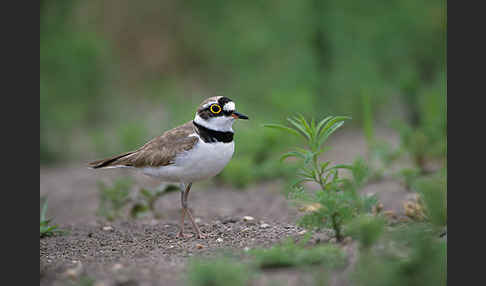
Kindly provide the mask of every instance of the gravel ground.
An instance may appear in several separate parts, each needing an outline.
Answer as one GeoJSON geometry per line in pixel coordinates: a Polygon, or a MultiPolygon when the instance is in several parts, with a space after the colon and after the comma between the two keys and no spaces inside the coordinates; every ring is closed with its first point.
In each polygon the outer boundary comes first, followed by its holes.
{"type": "MultiPolygon", "coordinates": [[[[40,168],[40,196],[47,195],[49,200],[48,217],[53,217],[56,224],[70,233],[40,239],[40,285],[81,285],[77,279],[86,276],[93,278],[96,286],[127,285],[184,285],[184,272],[188,258],[195,255],[214,255],[226,250],[238,253],[247,248],[271,246],[288,237],[300,237],[302,229],[294,225],[299,212],[290,205],[281,191],[284,187],[278,182],[270,182],[252,186],[244,191],[218,185],[211,181],[194,184],[189,199],[189,205],[203,232],[209,237],[201,241],[195,238],[176,239],[180,214],[180,197],[177,192],[168,194],[157,201],[156,208],[160,216],[157,220],[149,218],[133,220],[129,219],[108,223],[95,216],[98,205],[98,181],[111,182],[117,178],[129,176],[136,180],[135,188],[155,188],[160,182],[125,170],[92,170],[85,167],[85,161],[74,165],[40,168]],[[250,222],[242,220],[245,215],[255,218],[250,222]]],[[[361,133],[350,132],[341,134],[330,141],[333,148],[326,153],[326,159],[341,163],[351,163],[356,156],[366,154],[366,144],[361,133]]],[[[377,193],[386,210],[392,210],[398,213],[403,212],[401,202],[412,194],[395,181],[384,181],[371,184],[364,189],[364,193],[377,193]]],[[[289,269],[267,271],[252,283],[256,285],[281,284],[288,285],[307,285],[310,278],[305,272],[289,269]]],[[[310,240],[314,243],[327,243],[329,237],[319,232],[310,240]]],[[[344,247],[349,253],[350,260],[355,260],[352,249],[356,246],[352,243],[344,247]]],[[[343,277],[335,279],[333,285],[348,285],[343,277]]],[[[190,223],[186,219],[186,232],[193,232],[190,223]]],[[[397,138],[384,133],[395,143],[397,138]]]]}

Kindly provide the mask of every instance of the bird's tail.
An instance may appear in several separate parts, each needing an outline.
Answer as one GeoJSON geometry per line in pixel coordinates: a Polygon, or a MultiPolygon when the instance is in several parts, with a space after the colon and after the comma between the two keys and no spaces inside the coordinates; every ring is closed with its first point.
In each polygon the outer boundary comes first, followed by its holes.
{"type": "Polygon", "coordinates": [[[99,160],[89,163],[89,166],[94,169],[109,167],[115,166],[118,165],[118,160],[134,153],[135,152],[128,152],[123,154],[100,160],[99,160]]]}

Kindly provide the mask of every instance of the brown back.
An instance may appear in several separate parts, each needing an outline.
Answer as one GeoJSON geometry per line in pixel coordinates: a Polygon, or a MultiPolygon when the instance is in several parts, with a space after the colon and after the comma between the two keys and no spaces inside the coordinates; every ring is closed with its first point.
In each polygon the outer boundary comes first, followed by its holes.
{"type": "Polygon", "coordinates": [[[138,167],[153,167],[164,166],[172,164],[177,154],[191,149],[198,141],[198,137],[188,135],[195,133],[195,128],[191,120],[183,125],[170,130],[151,140],[137,150],[90,163],[93,168],[100,168],[118,165],[138,167]]]}

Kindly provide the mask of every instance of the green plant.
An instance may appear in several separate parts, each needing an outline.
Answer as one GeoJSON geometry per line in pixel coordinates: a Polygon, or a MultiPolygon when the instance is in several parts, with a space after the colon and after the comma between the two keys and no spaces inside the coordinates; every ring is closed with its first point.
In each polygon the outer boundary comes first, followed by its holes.
{"type": "Polygon", "coordinates": [[[196,286],[223,286],[227,285],[246,286],[250,280],[253,274],[250,268],[243,264],[226,257],[214,258],[210,259],[196,258],[191,259],[188,264],[188,274],[187,285],[196,286]]]}
{"type": "Polygon", "coordinates": [[[373,197],[360,197],[355,190],[365,183],[369,173],[368,168],[362,159],[358,160],[352,165],[336,165],[332,166],[330,161],[321,162],[319,157],[326,149],[322,146],[326,141],[349,117],[341,116],[329,116],[318,122],[313,119],[309,122],[301,115],[287,119],[292,127],[276,124],[265,124],[266,127],[279,129],[304,138],[308,149],[298,148],[282,155],[281,160],[292,157],[302,160],[303,164],[298,173],[298,179],[293,185],[293,190],[290,194],[295,201],[316,203],[320,205],[318,209],[304,215],[298,223],[308,228],[314,228],[331,227],[335,232],[336,237],[340,242],[343,238],[342,226],[360,212],[366,209],[370,212],[372,204],[377,200],[373,197]],[[315,192],[307,191],[303,183],[310,182],[319,186],[319,190],[315,192]],[[350,170],[353,176],[353,180],[346,178],[340,178],[339,173],[343,169],[350,170]]]}
{"type": "Polygon", "coordinates": [[[111,221],[119,217],[122,209],[127,205],[130,200],[129,196],[132,183],[128,178],[123,178],[115,181],[114,185],[110,187],[106,186],[103,182],[98,182],[100,203],[98,208],[97,215],[102,216],[111,221]]]}
{"type": "Polygon", "coordinates": [[[424,130],[417,128],[413,128],[412,126],[402,122],[403,123],[396,123],[396,129],[400,132],[401,147],[403,151],[408,153],[411,157],[414,163],[423,175],[427,171],[425,166],[427,156],[430,151],[431,145],[430,138],[425,134],[424,130]]]}
{"type": "Polygon", "coordinates": [[[443,227],[447,225],[447,179],[445,175],[440,174],[427,178],[422,178],[417,181],[414,186],[419,194],[421,199],[425,206],[425,213],[428,220],[426,220],[436,226],[443,227]]]}
{"type": "Polygon", "coordinates": [[[385,229],[385,219],[380,216],[376,216],[369,214],[363,214],[355,218],[346,226],[347,230],[346,233],[356,239],[360,241],[361,247],[365,249],[369,249],[380,238],[383,233],[385,229]]]}
{"type": "Polygon", "coordinates": [[[140,202],[133,205],[131,209],[130,213],[133,218],[137,218],[146,214],[150,212],[158,219],[159,215],[156,211],[155,206],[155,202],[161,197],[171,192],[178,191],[181,189],[174,185],[168,185],[162,189],[157,189],[152,191],[144,188],[140,190],[139,195],[140,193],[140,202]]]}
{"type": "Polygon", "coordinates": [[[323,245],[311,247],[305,247],[306,240],[303,240],[296,244],[293,239],[289,238],[280,244],[267,249],[252,249],[249,254],[254,258],[254,262],[256,266],[262,269],[292,267],[303,267],[313,265],[323,265],[327,268],[337,268],[342,267],[346,264],[345,256],[341,249],[333,245],[323,245]]]}
{"type": "Polygon", "coordinates": [[[47,198],[41,198],[41,204],[42,202],[40,217],[40,238],[51,236],[56,234],[60,234],[65,233],[65,231],[60,229],[58,229],[58,225],[50,225],[52,218],[51,219],[47,219],[46,214],[48,206],[48,202],[47,198]]]}

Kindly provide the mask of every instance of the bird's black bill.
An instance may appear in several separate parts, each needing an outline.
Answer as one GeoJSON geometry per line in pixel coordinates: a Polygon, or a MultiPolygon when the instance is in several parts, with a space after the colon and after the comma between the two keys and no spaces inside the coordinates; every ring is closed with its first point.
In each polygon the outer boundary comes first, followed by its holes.
{"type": "Polygon", "coordinates": [[[245,115],[237,112],[233,112],[232,115],[234,118],[239,119],[243,119],[247,120],[249,119],[248,116],[245,115]]]}

